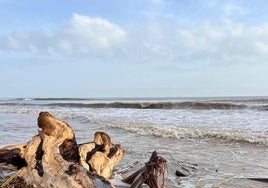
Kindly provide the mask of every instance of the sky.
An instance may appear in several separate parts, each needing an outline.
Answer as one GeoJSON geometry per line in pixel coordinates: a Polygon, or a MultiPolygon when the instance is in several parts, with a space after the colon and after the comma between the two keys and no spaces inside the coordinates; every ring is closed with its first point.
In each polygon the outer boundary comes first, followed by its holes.
{"type": "Polygon", "coordinates": [[[249,1],[245,0],[127,0],[26,0],[22,1],[14,0],[0,0],[0,97],[6,98],[13,97],[119,97],[201,97],[224,96],[268,96],[268,1],[264,0],[249,1]]]}

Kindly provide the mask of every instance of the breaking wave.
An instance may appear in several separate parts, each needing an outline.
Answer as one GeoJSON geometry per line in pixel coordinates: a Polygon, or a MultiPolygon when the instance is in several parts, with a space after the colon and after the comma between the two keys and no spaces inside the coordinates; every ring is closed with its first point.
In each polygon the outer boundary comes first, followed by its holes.
{"type": "Polygon", "coordinates": [[[126,124],[125,124],[106,122],[107,125],[111,127],[120,128],[130,132],[133,132],[142,135],[148,135],[162,137],[170,138],[183,139],[183,138],[190,139],[211,139],[227,141],[232,141],[246,143],[268,145],[268,136],[252,135],[246,133],[234,132],[218,131],[206,130],[202,130],[190,128],[164,128],[156,127],[152,125],[137,125],[133,126],[126,124]]]}
{"type": "Polygon", "coordinates": [[[56,103],[58,102],[52,103],[17,103],[13,101],[11,102],[3,101],[5,102],[0,103],[0,106],[33,106],[46,107],[44,106],[51,107],[56,107],[79,108],[118,108],[141,109],[182,109],[205,110],[238,110],[251,109],[255,110],[268,111],[268,105],[255,105],[241,104],[222,102],[195,102],[191,101],[181,102],[129,102],[122,102],[100,103],[85,103],[71,102],[73,103],[68,102],[56,103]]]}
{"type": "Polygon", "coordinates": [[[143,109],[184,109],[209,110],[213,109],[222,110],[234,110],[253,109],[257,110],[268,111],[268,97],[264,98],[242,98],[234,99],[230,98],[216,99],[205,99],[207,100],[201,98],[185,99],[176,98],[172,99],[168,98],[160,99],[155,98],[147,99],[143,98],[131,99],[101,99],[73,98],[27,98],[5,99],[0,99],[0,105],[13,106],[37,106],[42,107],[46,106],[53,107],[83,108],[120,108],[143,109]]]}
{"type": "Polygon", "coordinates": [[[237,110],[244,109],[248,108],[248,106],[243,104],[223,103],[205,102],[169,102],[149,103],[137,103],[117,102],[114,102],[110,103],[92,103],[88,104],[82,103],[56,103],[46,104],[49,106],[69,107],[82,108],[123,108],[144,109],[192,109],[205,110],[214,109],[233,110],[237,110]]]}

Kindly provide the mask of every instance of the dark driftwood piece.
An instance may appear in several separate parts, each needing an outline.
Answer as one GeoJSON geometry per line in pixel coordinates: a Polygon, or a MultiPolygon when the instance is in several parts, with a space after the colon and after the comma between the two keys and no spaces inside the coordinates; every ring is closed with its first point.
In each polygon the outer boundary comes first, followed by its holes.
{"type": "Polygon", "coordinates": [[[1,186],[26,187],[63,187],[61,188],[68,187],[80,188],[87,187],[91,188],[98,187],[113,187],[106,178],[111,176],[114,166],[122,159],[123,151],[119,145],[112,144],[110,138],[106,133],[100,132],[96,132],[94,136],[94,141],[86,144],[78,145],[76,141],[74,133],[70,126],[66,123],[57,119],[47,112],[40,112],[38,119],[39,134],[33,137],[28,143],[5,147],[0,150],[0,163],[4,163],[11,164],[17,167],[18,171],[1,186]]]}
{"type": "Polygon", "coordinates": [[[0,163],[3,163],[12,164],[12,165],[17,167],[17,169],[19,169],[26,166],[27,164],[25,160],[25,159],[20,156],[21,150],[19,148],[7,149],[3,148],[5,149],[0,149],[0,163]]]}
{"type": "Polygon", "coordinates": [[[156,151],[154,151],[151,156],[149,161],[147,163],[146,162],[144,167],[143,167],[126,178],[122,180],[125,183],[131,184],[131,188],[136,188],[140,187],[143,183],[147,184],[151,188],[159,188],[159,187],[163,188],[164,186],[165,178],[165,174],[167,170],[167,161],[163,158],[159,156],[158,156],[156,151]]]}

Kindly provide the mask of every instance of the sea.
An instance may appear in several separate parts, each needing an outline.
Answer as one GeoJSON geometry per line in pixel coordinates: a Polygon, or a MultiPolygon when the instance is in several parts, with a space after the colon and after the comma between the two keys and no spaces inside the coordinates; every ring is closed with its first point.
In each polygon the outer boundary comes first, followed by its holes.
{"type": "Polygon", "coordinates": [[[128,173],[122,173],[122,169],[128,169],[129,173],[133,172],[143,166],[149,159],[152,152],[157,151],[158,155],[167,160],[167,172],[165,176],[165,187],[264,187],[268,187],[267,179],[268,175],[268,97],[205,97],[201,98],[0,98],[0,147],[27,142],[38,133],[37,121],[38,115],[41,111],[48,111],[56,117],[68,123],[73,128],[78,143],[92,142],[94,133],[100,130],[109,134],[113,143],[119,143],[124,149],[125,153],[123,159],[116,167],[113,179],[119,179],[125,177],[128,173]],[[186,168],[189,173],[184,177],[177,176],[176,172],[186,168]]]}

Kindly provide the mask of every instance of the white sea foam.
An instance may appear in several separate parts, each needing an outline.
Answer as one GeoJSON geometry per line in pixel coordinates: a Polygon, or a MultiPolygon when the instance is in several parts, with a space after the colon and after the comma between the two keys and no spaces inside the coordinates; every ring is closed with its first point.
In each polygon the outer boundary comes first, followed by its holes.
{"type": "Polygon", "coordinates": [[[157,127],[153,125],[138,125],[122,124],[117,122],[105,121],[107,122],[102,122],[112,127],[119,128],[132,132],[142,135],[149,135],[163,137],[173,138],[180,139],[184,138],[201,139],[215,139],[219,140],[244,142],[256,144],[263,144],[268,146],[268,136],[263,136],[246,134],[244,133],[234,132],[202,130],[191,128],[178,128],[173,127],[173,128],[169,127],[163,128],[157,127]]]}

